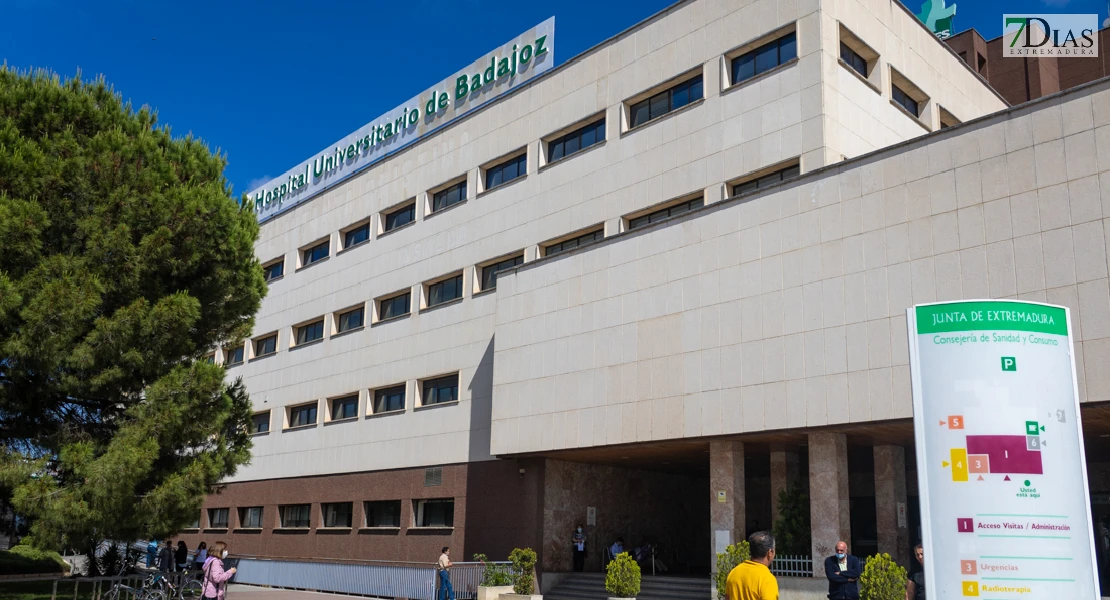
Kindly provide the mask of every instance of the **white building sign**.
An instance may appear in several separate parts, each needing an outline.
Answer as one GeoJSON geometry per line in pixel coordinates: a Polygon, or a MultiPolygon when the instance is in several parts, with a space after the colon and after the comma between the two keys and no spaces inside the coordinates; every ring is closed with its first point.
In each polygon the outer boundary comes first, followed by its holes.
{"type": "Polygon", "coordinates": [[[554,16],[472,63],[467,67],[319,152],[279,177],[250,192],[248,196],[260,221],[265,221],[317,195],[377,161],[548,70],[554,65],[554,16]]]}
{"type": "Polygon", "coordinates": [[[1021,598],[1026,600],[1097,599],[1096,569],[1069,315],[1067,308],[1017,301],[972,301],[920,305],[907,310],[927,595],[932,600],[979,598],[1021,598]]]}

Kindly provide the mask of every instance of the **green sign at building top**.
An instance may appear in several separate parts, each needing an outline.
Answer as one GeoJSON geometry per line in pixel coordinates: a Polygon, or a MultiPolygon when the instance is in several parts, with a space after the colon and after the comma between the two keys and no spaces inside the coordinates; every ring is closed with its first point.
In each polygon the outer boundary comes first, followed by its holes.
{"type": "Polygon", "coordinates": [[[956,12],[956,5],[946,6],[944,0],[925,0],[921,8],[921,12],[916,15],[939,39],[945,39],[951,36],[952,22],[956,12]]]}

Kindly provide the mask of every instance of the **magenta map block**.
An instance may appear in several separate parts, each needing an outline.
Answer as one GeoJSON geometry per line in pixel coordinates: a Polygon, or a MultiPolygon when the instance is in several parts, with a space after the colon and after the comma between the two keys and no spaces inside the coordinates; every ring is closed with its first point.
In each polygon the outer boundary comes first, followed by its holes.
{"type": "Polygon", "coordinates": [[[967,454],[985,454],[989,456],[990,473],[1025,474],[1043,474],[1041,452],[1027,449],[1026,435],[967,435],[967,454]]]}

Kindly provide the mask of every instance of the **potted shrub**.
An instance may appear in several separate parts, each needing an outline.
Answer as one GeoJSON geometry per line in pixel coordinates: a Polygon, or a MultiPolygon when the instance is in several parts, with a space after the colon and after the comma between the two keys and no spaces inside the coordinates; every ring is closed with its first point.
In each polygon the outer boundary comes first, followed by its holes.
{"type": "Polygon", "coordinates": [[[501,598],[505,599],[526,600],[542,600],[542,595],[535,594],[535,573],[534,569],[537,561],[537,556],[534,550],[527,548],[523,549],[517,548],[509,555],[509,559],[512,563],[513,572],[512,576],[513,588],[511,594],[502,594],[501,598]]]}
{"type": "Polygon", "coordinates": [[[715,581],[717,592],[717,598],[722,599],[726,597],[725,593],[727,578],[730,572],[737,566],[745,561],[750,559],[750,545],[748,541],[742,540],[736,544],[728,546],[725,552],[717,554],[717,561],[715,577],[715,581]]]}
{"type": "Polygon", "coordinates": [[[887,554],[883,553],[872,556],[867,561],[859,580],[860,600],[904,600],[906,593],[906,586],[907,576],[906,569],[900,566],[887,554]]]}
{"type": "Polygon", "coordinates": [[[482,564],[484,568],[477,592],[477,600],[498,600],[502,594],[510,594],[514,592],[512,572],[510,566],[489,563],[486,554],[474,554],[474,561],[482,564]]]}
{"type": "Polygon", "coordinates": [[[605,583],[607,591],[610,595],[610,600],[634,600],[636,595],[640,592],[641,570],[639,566],[626,551],[616,557],[608,564],[605,583]]]}

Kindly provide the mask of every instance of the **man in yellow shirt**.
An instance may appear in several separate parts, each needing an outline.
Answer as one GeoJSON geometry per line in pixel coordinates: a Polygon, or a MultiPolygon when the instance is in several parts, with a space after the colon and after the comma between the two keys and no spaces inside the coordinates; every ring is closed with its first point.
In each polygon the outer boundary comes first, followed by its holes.
{"type": "Polygon", "coordinates": [[[775,541],[772,532],[761,531],[752,534],[749,538],[751,559],[740,564],[729,573],[726,583],[726,600],[779,600],[779,592],[776,579],[769,569],[775,555],[775,541]]]}

